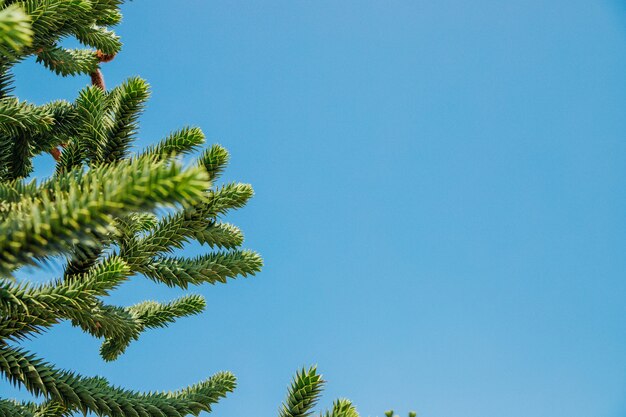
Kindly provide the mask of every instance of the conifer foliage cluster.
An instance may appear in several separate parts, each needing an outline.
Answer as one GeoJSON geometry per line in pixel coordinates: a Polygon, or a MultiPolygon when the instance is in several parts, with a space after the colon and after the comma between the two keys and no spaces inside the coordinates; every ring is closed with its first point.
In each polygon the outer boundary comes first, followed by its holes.
{"type": "MultiPolygon", "coordinates": [[[[105,298],[123,282],[142,276],[164,285],[186,289],[192,285],[225,283],[230,278],[256,274],[263,264],[256,252],[240,248],[244,236],[236,226],[221,221],[227,211],[243,207],[254,193],[250,185],[238,183],[214,184],[228,163],[229,153],[219,145],[204,147],[204,134],[196,127],[181,128],[140,153],[129,153],[137,133],[139,116],[149,95],[148,83],[135,77],[107,91],[100,66],[118,54],[122,44],[111,28],[121,20],[120,0],[0,0],[0,373],[6,382],[22,388],[33,394],[33,403],[0,398],[0,417],[58,417],[86,414],[116,417],[179,417],[211,410],[211,406],[235,388],[235,377],[227,372],[218,373],[201,382],[178,391],[143,393],[114,386],[101,377],[86,377],[70,370],[60,369],[20,347],[20,341],[46,331],[63,320],[102,340],[100,354],[105,361],[114,360],[147,329],[164,327],[182,317],[202,313],[206,303],[200,295],[188,295],[167,303],[148,301],[126,307],[109,304],[105,298]],[[58,75],[90,76],[90,84],[79,92],[74,102],[60,100],[41,105],[31,104],[12,95],[11,66],[30,56],[58,75]],[[62,259],[64,269],[56,280],[46,283],[14,278],[20,267],[31,266],[25,274],[35,274],[41,262],[62,259]],[[40,155],[57,160],[54,174],[45,179],[32,179],[33,158],[40,155]],[[206,254],[191,258],[174,254],[176,250],[193,241],[206,245],[206,254]],[[67,49],[60,44],[68,36],[77,39],[85,48],[67,49]],[[183,156],[197,155],[193,164],[182,164],[183,156]],[[168,207],[167,214],[158,216],[156,209],[168,207]]],[[[280,417],[302,417],[310,415],[319,396],[324,382],[314,367],[297,373],[279,412],[280,417]]],[[[338,400],[325,417],[357,417],[357,411],[348,400],[338,400]]]]}

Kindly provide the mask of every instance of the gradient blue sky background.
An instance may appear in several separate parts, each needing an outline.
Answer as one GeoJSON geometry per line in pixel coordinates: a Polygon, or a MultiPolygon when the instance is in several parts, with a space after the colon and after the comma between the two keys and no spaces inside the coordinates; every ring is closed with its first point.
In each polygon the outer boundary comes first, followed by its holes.
{"type": "MultiPolygon", "coordinates": [[[[125,22],[117,29],[126,44],[122,54],[104,68],[109,87],[136,73],[148,79],[155,91],[142,120],[140,148],[187,124],[202,126],[210,142],[219,142],[231,150],[233,163],[223,179],[251,182],[258,193],[248,207],[228,218],[246,231],[246,246],[261,251],[267,264],[259,276],[222,286],[193,289],[208,296],[207,313],[143,335],[119,361],[107,365],[98,358],[98,342],[65,324],[25,345],[58,365],[110,378],[113,382],[141,390],[174,389],[197,381],[225,368],[239,376],[239,389],[215,408],[214,416],[274,416],[295,369],[316,362],[329,382],[321,405],[327,408],[338,395],[351,398],[365,417],[379,415],[390,406],[403,413],[414,408],[424,417],[622,417],[626,415],[626,25],[626,2],[581,0],[467,1],[164,1],[134,1],[124,6],[125,22]]],[[[74,99],[87,78],[58,79],[30,60],[17,69],[17,94],[39,104],[55,98],[74,99]]],[[[114,301],[128,304],[148,297],[167,301],[180,293],[138,278],[121,289],[114,301]]],[[[40,162],[39,177],[50,171],[49,158],[40,162]]],[[[25,276],[47,277],[53,274],[30,271],[25,276]]]]}

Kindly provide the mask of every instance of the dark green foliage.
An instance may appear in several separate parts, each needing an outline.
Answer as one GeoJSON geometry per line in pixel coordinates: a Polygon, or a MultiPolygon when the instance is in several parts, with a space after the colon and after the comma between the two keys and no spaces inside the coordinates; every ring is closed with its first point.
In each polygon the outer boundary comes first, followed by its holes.
{"type": "MultiPolygon", "coordinates": [[[[56,367],[17,346],[22,340],[44,332],[63,320],[102,340],[100,352],[103,360],[114,360],[147,329],[163,328],[180,318],[201,313],[207,306],[201,295],[188,294],[170,302],[145,301],[128,307],[109,304],[106,299],[122,282],[142,276],[161,284],[186,289],[191,285],[226,283],[228,279],[255,275],[264,263],[256,252],[240,248],[244,237],[240,229],[221,220],[228,211],[243,207],[254,194],[251,185],[238,183],[214,185],[228,163],[229,153],[217,144],[201,152],[195,163],[183,166],[179,156],[196,153],[204,145],[204,134],[196,127],[181,128],[139,154],[131,155],[131,148],[138,130],[138,121],[149,94],[149,85],[141,78],[131,78],[109,91],[105,91],[98,67],[122,48],[119,38],[107,27],[120,22],[119,0],[8,0],[0,3],[0,376],[37,397],[40,402],[18,402],[0,398],[0,416],[61,417],[80,414],[115,417],[181,417],[211,410],[212,405],[235,388],[235,377],[227,372],[218,373],[201,383],[175,392],[140,393],[113,386],[101,377],[86,377],[56,367]],[[93,85],[82,88],[74,102],[57,101],[42,105],[30,104],[12,96],[11,66],[32,54],[45,66],[61,76],[91,74],[93,85]],[[38,266],[54,256],[66,260],[62,275],[51,282],[33,285],[33,279],[15,280],[15,272],[23,266],[38,266]],[[55,173],[48,179],[30,179],[35,156],[49,153],[57,159],[55,173]],[[175,253],[189,243],[205,245],[207,252],[192,259],[175,253]],[[58,41],[71,35],[90,49],[64,49],[58,41]],[[157,215],[159,208],[168,207],[167,215],[157,215]]],[[[297,373],[280,413],[280,417],[307,417],[320,396],[323,382],[314,368],[297,373]]],[[[348,400],[338,400],[325,417],[357,417],[356,410],[348,400]]],[[[27,274],[38,274],[33,267],[27,274]]]]}
{"type": "Polygon", "coordinates": [[[89,411],[99,416],[135,416],[139,415],[159,417],[163,416],[176,417],[191,414],[196,415],[201,411],[211,411],[211,405],[215,403],[227,393],[233,391],[236,385],[234,376],[226,372],[216,374],[207,380],[185,389],[175,392],[142,394],[112,386],[102,378],[85,378],[66,371],[57,370],[41,360],[16,348],[0,345],[0,369],[11,383],[24,386],[31,392],[57,404],[64,411],[77,411],[85,414],[89,411]]]}
{"type": "MultiPolygon", "coordinates": [[[[303,369],[296,373],[291,385],[288,390],[287,398],[279,410],[279,417],[305,417],[313,415],[313,410],[321,395],[325,382],[317,371],[316,367],[312,367],[307,370],[303,369]]],[[[321,417],[360,417],[355,407],[349,400],[343,399],[339,399],[335,401],[331,410],[321,414],[321,417]]]]}
{"type": "Polygon", "coordinates": [[[321,376],[317,372],[316,368],[313,367],[308,370],[302,369],[296,374],[288,392],[287,398],[280,411],[279,417],[306,417],[312,414],[312,409],[316,404],[321,394],[324,383],[321,376]]]}
{"type": "MultiPolygon", "coordinates": [[[[397,417],[399,416],[395,415],[393,410],[389,410],[385,412],[385,416],[388,417],[397,417]]],[[[411,411],[408,413],[408,417],[417,417],[417,413],[413,411],[411,411]]]]}
{"type": "Polygon", "coordinates": [[[147,82],[134,77],[108,92],[96,85],[83,89],[74,103],[59,101],[37,106],[12,97],[10,66],[32,53],[40,63],[61,75],[90,74],[98,68],[101,54],[116,54],[122,45],[116,35],[105,26],[120,21],[119,0],[33,0],[0,4],[0,373],[10,382],[43,399],[42,403],[19,403],[0,399],[0,416],[66,416],[87,412],[100,416],[137,416],[179,417],[211,410],[210,406],[235,388],[235,379],[230,373],[218,373],[204,382],[176,392],[143,394],[114,387],[101,378],[88,378],[56,368],[13,344],[44,331],[64,319],[102,341],[101,356],[106,360],[114,360],[147,329],[164,327],[182,317],[201,313],[207,307],[203,297],[189,294],[170,302],[147,301],[128,307],[107,304],[106,297],[124,281],[141,274],[168,285],[184,287],[257,273],[263,260],[253,251],[238,249],[244,240],[238,228],[218,222],[229,209],[242,207],[252,194],[250,186],[242,184],[214,187],[215,172],[224,168],[227,152],[223,150],[217,166],[205,167],[205,152],[192,166],[183,166],[177,156],[191,153],[204,144],[204,136],[198,128],[183,128],[137,156],[129,153],[138,128],[138,119],[150,92],[147,82]],[[68,260],[61,277],[46,284],[30,284],[28,280],[17,282],[12,277],[17,269],[61,254],[68,260]],[[53,151],[58,157],[56,172],[50,179],[30,181],[33,157],[53,151]],[[171,253],[192,241],[225,250],[189,259],[171,253]],[[59,39],[72,35],[82,43],[100,50],[67,50],[58,45],[59,39]],[[155,208],[171,207],[171,214],[160,218],[154,214],[155,208]]]}

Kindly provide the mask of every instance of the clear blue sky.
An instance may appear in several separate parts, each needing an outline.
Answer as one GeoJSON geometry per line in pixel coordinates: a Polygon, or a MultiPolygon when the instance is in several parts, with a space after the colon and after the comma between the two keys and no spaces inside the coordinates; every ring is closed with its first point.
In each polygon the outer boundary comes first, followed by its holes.
{"type": "MultiPolygon", "coordinates": [[[[202,126],[210,142],[219,142],[231,150],[233,162],[224,179],[251,182],[258,193],[248,207],[228,218],[246,231],[246,246],[262,252],[267,266],[257,277],[220,286],[193,289],[208,296],[207,313],[146,334],[117,362],[105,365],[98,357],[98,342],[65,324],[25,345],[55,363],[88,374],[101,374],[124,386],[141,390],[174,389],[200,380],[220,369],[232,370],[239,378],[239,389],[215,408],[215,416],[275,416],[293,372],[300,366],[317,363],[329,382],[321,405],[327,407],[337,395],[351,398],[364,416],[379,416],[390,406],[403,413],[414,408],[424,417],[625,417],[626,411],[626,7],[624,2],[577,0],[471,1],[213,1],[189,0],[182,2],[143,0],[125,5],[125,22],[117,29],[126,44],[122,54],[103,69],[110,86],[130,75],[142,75],[155,89],[142,121],[140,147],[156,141],[170,131],[188,124],[202,126]]],[[[57,79],[29,60],[17,69],[18,95],[38,103],[61,97],[73,99],[88,78],[57,79]]],[[[127,304],[147,297],[167,301],[180,293],[138,278],[120,290],[114,301],[127,304]]],[[[46,173],[45,161],[37,173],[46,173]]]]}

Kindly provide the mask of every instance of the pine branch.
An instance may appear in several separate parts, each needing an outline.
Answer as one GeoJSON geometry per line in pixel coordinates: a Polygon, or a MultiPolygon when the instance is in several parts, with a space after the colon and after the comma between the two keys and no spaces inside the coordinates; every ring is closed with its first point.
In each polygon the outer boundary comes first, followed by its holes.
{"type": "Polygon", "coordinates": [[[113,32],[104,27],[96,25],[93,25],[88,27],[79,27],[75,32],[76,38],[85,45],[93,47],[107,54],[115,55],[121,50],[122,45],[118,36],[113,32]]]}
{"type": "Polygon", "coordinates": [[[106,336],[115,337],[119,331],[114,324],[107,327],[106,324],[109,317],[98,311],[103,309],[102,304],[96,297],[108,295],[111,290],[115,288],[128,277],[130,270],[124,262],[117,258],[110,258],[104,263],[99,264],[81,276],[71,280],[60,280],[48,284],[33,286],[26,284],[16,284],[6,281],[0,281],[0,311],[2,319],[0,326],[0,339],[5,338],[16,340],[24,337],[30,332],[38,332],[55,324],[62,319],[68,319],[98,337],[106,336]]]}
{"type": "Polygon", "coordinates": [[[94,51],[79,49],[69,49],[56,46],[52,46],[42,50],[37,55],[37,62],[42,64],[47,68],[59,75],[66,76],[71,75],[88,74],[96,70],[99,62],[94,51]]]}
{"type": "Polygon", "coordinates": [[[216,144],[207,149],[200,158],[200,162],[205,168],[209,174],[210,181],[213,181],[219,177],[225,168],[228,163],[229,159],[229,155],[228,151],[219,145],[216,144]]]}
{"type": "Polygon", "coordinates": [[[113,231],[112,216],[131,211],[152,209],[158,205],[178,203],[200,199],[206,187],[206,174],[197,168],[181,169],[179,165],[138,159],[121,162],[113,167],[96,167],[85,173],[77,172],[58,179],[52,183],[52,189],[43,191],[40,199],[32,200],[28,198],[20,202],[23,207],[22,211],[9,213],[0,224],[0,273],[7,274],[20,265],[34,264],[34,258],[70,251],[75,243],[91,246],[97,245],[97,237],[113,231]]]}
{"type": "Polygon", "coordinates": [[[58,158],[55,173],[58,176],[62,176],[67,173],[82,166],[85,161],[85,152],[79,141],[75,138],[71,138],[58,158]]]}
{"type": "Polygon", "coordinates": [[[101,161],[100,157],[104,154],[107,141],[107,128],[112,123],[106,113],[106,93],[100,88],[96,86],[89,86],[81,91],[76,101],[77,112],[80,121],[81,127],[78,133],[80,138],[80,146],[84,151],[87,160],[95,162],[101,161]]]}
{"type": "Polygon", "coordinates": [[[110,386],[103,378],[86,378],[70,372],[59,370],[20,349],[10,347],[0,343],[0,370],[12,384],[24,387],[33,394],[60,402],[70,409],[84,413],[91,412],[98,416],[123,417],[149,416],[160,417],[181,417],[192,414],[196,415],[202,411],[212,411],[210,406],[235,388],[235,379],[232,374],[225,372],[219,373],[203,382],[186,389],[168,393],[155,393],[143,394],[110,386]]]}
{"type": "Polygon", "coordinates": [[[325,382],[322,380],[322,376],[317,373],[316,367],[312,367],[307,370],[303,369],[297,373],[288,391],[287,397],[279,412],[279,417],[306,417],[313,414],[312,409],[320,398],[323,386],[325,382]]]}
{"type": "Polygon", "coordinates": [[[64,100],[57,100],[40,107],[52,117],[52,122],[49,128],[43,132],[35,132],[32,141],[34,155],[49,151],[53,147],[66,144],[71,137],[75,136],[78,130],[78,115],[74,105],[64,100]]]}
{"type": "Polygon", "coordinates": [[[191,216],[216,217],[223,214],[232,209],[238,209],[244,206],[254,194],[253,188],[249,184],[235,183],[230,183],[210,192],[206,203],[198,206],[194,206],[195,213],[190,213],[191,216]]]}
{"type": "Polygon", "coordinates": [[[324,415],[324,417],[359,417],[358,413],[352,402],[346,399],[339,399],[334,402],[333,407],[331,411],[327,411],[324,415]]]}
{"type": "Polygon", "coordinates": [[[57,101],[41,106],[36,106],[24,102],[20,102],[14,98],[0,99],[0,133],[4,133],[10,139],[0,143],[0,162],[3,162],[0,175],[8,179],[13,179],[28,176],[32,170],[32,157],[57,145],[65,138],[73,133],[75,114],[73,106],[64,100],[57,101]]]}
{"type": "Polygon", "coordinates": [[[26,415],[34,417],[71,417],[75,414],[62,404],[56,401],[44,401],[43,403],[39,404],[31,402],[23,402],[19,404],[23,410],[27,413],[32,413],[26,415]]]}
{"type": "Polygon", "coordinates": [[[20,52],[22,48],[31,44],[33,36],[33,31],[30,24],[30,18],[19,5],[11,5],[0,11],[0,55],[7,57],[13,57],[20,52]]]}
{"type": "Polygon", "coordinates": [[[135,239],[135,235],[145,232],[155,227],[158,222],[158,217],[152,213],[145,212],[143,213],[132,213],[126,216],[123,216],[116,219],[116,228],[119,235],[118,240],[121,245],[130,240],[135,239]]]}
{"type": "Polygon", "coordinates": [[[36,417],[32,411],[16,402],[3,399],[0,399],[0,417],[36,417]]]}
{"type": "Polygon", "coordinates": [[[204,202],[187,209],[165,217],[144,236],[139,239],[121,243],[121,254],[130,265],[141,265],[151,260],[153,256],[171,252],[173,248],[179,248],[191,238],[201,239],[212,238],[217,239],[228,233],[222,242],[214,241],[215,246],[229,247],[231,243],[237,242],[241,236],[236,229],[225,227],[212,236],[209,230],[215,223],[215,218],[229,210],[242,207],[253,196],[253,191],[250,185],[244,184],[231,183],[215,190],[210,190],[204,202]]]}
{"type": "Polygon", "coordinates": [[[200,256],[193,258],[159,257],[136,269],[149,278],[167,285],[186,288],[190,285],[199,285],[205,283],[226,283],[227,278],[234,278],[240,275],[244,277],[255,274],[260,271],[263,263],[261,257],[255,252],[245,250],[241,251],[218,252],[200,256]]]}
{"type": "Polygon", "coordinates": [[[121,417],[179,417],[204,411],[236,386],[233,375],[221,373],[204,382],[173,393],[138,393],[111,386],[103,378],[87,378],[55,368],[32,355],[8,344],[36,335],[64,319],[104,342],[100,351],[105,360],[113,360],[147,329],[164,327],[182,317],[199,313],[206,307],[203,297],[191,294],[168,303],[148,301],[127,307],[108,305],[103,299],[118,285],[138,273],[168,285],[184,287],[193,284],[225,282],[230,277],[253,275],[260,270],[263,261],[254,251],[236,250],[243,241],[243,233],[233,225],[217,222],[228,210],[242,207],[254,193],[249,185],[232,183],[212,190],[210,182],[218,178],[228,162],[228,152],[217,144],[203,153],[195,167],[182,168],[176,157],[194,152],[205,140],[199,128],[185,128],[175,132],[137,157],[129,158],[129,150],[138,128],[138,119],[149,94],[148,83],[134,77],[107,93],[99,64],[110,61],[121,48],[121,41],[107,26],[119,23],[121,0],[0,0],[0,191],[0,370],[10,382],[45,400],[40,403],[0,401],[0,416],[68,417],[77,413],[121,417]],[[58,75],[90,74],[94,85],[81,91],[74,105],[61,100],[38,107],[10,96],[12,87],[11,66],[30,55],[58,75]],[[34,265],[62,254],[68,261],[62,277],[50,283],[34,285],[10,279],[14,270],[25,265],[34,265]],[[31,173],[33,157],[47,151],[58,161],[54,176],[39,183],[25,180],[31,173]],[[190,258],[174,257],[169,254],[190,240],[229,250],[190,258]],[[61,47],[64,38],[72,36],[89,49],[69,49],[61,47]],[[176,210],[159,219],[152,211],[165,205],[176,210]]]}
{"type": "Polygon", "coordinates": [[[64,272],[64,279],[70,279],[86,273],[93,267],[95,267],[99,259],[103,252],[104,248],[103,242],[100,242],[93,246],[87,246],[77,245],[67,263],[64,272]]]}
{"type": "Polygon", "coordinates": [[[96,159],[92,162],[111,162],[119,160],[126,156],[131,142],[134,138],[137,128],[137,121],[149,96],[149,86],[145,81],[137,77],[129,79],[122,84],[111,91],[106,98],[106,104],[111,122],[107,129],[105,134],[106,138],[99,144],[99,151],[96,159]]]}
{"type": "Polygon", "coordinates": [[[174,156],[187,154],[197,149],[197,147],[204,143],[205,136],[199,128],[192,127],[188,127],[172,133],[158,144],[151,146],[144,151],[143,155],[150,155],[156,158],[164,159],[174,157],[174,156]]]}
{"type": "Polygon", "coordinates": [[[125,335],[118,337],[108,338],[103,344],[100,352],[103,358],[108,361],[116,359],[126,348],[132,340],[137,340],[141,332],[148,328],[155,328],[164,327],[173,322],[178,318],[201,313],[207,305],[203,297],[198,295],[189,295],[167,303],[160,303],[153,301],[146,301],[123,309],[135,326],[134,333],[125,335]]]}
{"type": "Polygon", "coordinates": [[[6,98],[12,92],[14,88],[13,83],[14,79],[13,75],[10,70],[11,68],[11,62],[7,59],[0,59],[0,99],[6,98]]]}
{"type": "Polygon", "coordinates": [[[44,107],[39,107],[25,102],[21,102],[15,98],[5,98],[0,100],[0,132],[6,135],[14,135],[22,131],[33,132],[38,132],[47,131],[54,121],[53,117],[48,109],[44,107]]]}
{"type": "Polygon", "coordinates": [[[153,301],[145,301],[125,309],[140,321],[145,328],[154,328],[165,327],[170,323],[174,322],[176,318],[199,314],[205,309],[206,305],[204,297],[197,295],[188,295],[168,303],[160,303],[153,301]]]}
{"type": "Polygon", "coordinates": [[[194,236],[197,241],[202,244],[206,244],[212,248],[216,247],[222,249],[232,249],[238,247],[242,244],[244,239],[243,232],[237,227],[231,224],[225,223],[213,223],[202,229],[195,231],[194,236]]]}
{"type": "Polygon", "coordinates": [[[73,29],[87,25],[90,19],[89,14],[91,11],[90,2],[83,0],[53,0],[35,1],[29,0],[21,2],[26,12],[30,17],[33,31],[35,35],[33,44],[37,46],[47,43],[52,38],[57,38],[62,36],[71,34],[73,29]]]}
{"type": "Polygon", "coordinates": [[[38,188],[35,180],[26,183],[23,179],[18,179],[16,180],[10,180],[0,181],[0,201],[5,204],[17,203],[27,196],[32,197],[38,195],[38,188]]]}

